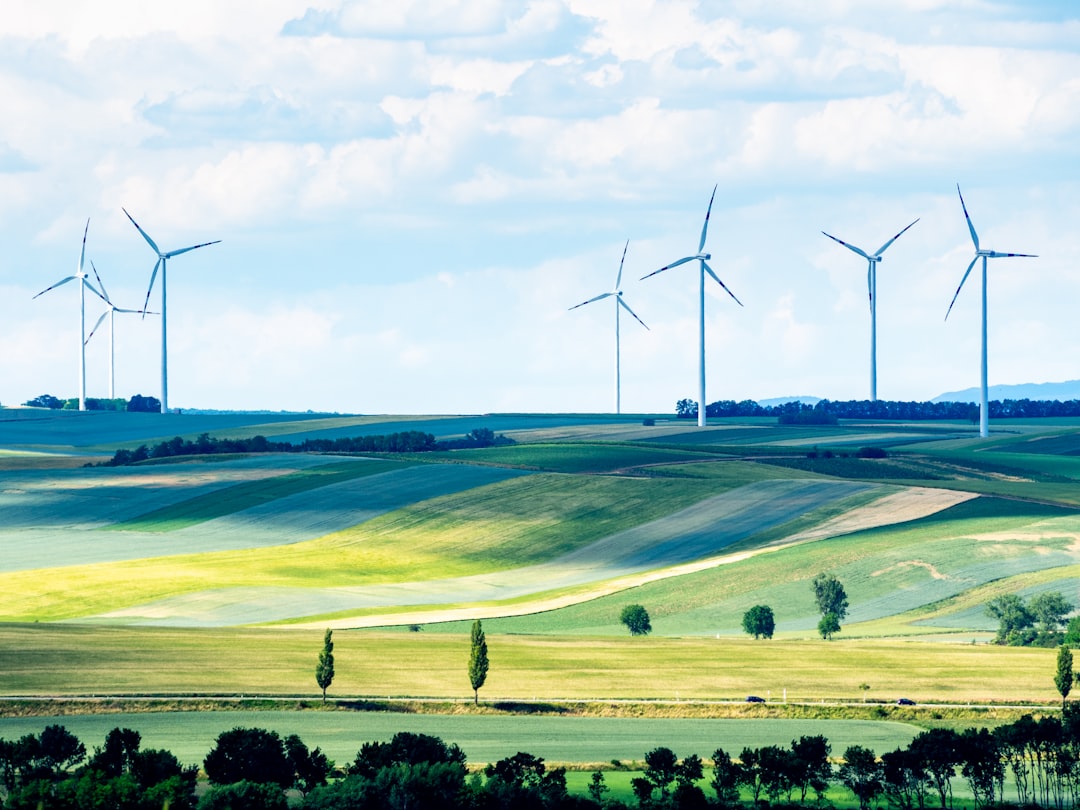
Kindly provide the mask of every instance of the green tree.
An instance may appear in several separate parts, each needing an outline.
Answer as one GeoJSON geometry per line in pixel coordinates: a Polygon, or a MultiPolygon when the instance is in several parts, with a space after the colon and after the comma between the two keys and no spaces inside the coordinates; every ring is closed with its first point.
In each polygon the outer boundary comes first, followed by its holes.
{"type": "Polygon", "coordinates": [[[816,603],[820,613],[824,616],[831,613],[835,615],[838,622],[846,618],[848,607],[848,598],[843,586],[835,576],[823,573],[819,573],[812,582],[816,603]]]}
{"type": "Polygon", "coordinates": [[[484,685],[489,667],[488,652],[485,635],[480,620],[475,620],[472,626],[471,635],[471,644],[468,669],[471,686],[474,690],[474,704],[478,704],[478,690],[484,685]]]}
{"type": "Polygon", "coordinates": [[[1070,648],[1063,644],[1058,649],[1056,669],[1054,680],[1055,685],[1063,701],[1063,707],[1074,682],[1073,657],[1070,648]]]}
{"type": "Polygon", "coordinates": [[[1074,610],[1075,606],[1067,600],[1061,592],[1054,591],[1042,593],[1032,598],[1028,604],[1028,609],[1040,625],[1040,630],[1045,633],[1057,633],[1066,616],[1074,610]]]}
{"type": "Polygon", "coordinates": [[[771,607],[764,605],[755,605],[745,612],[742,619],[742,627],[745,632],[757,639],[762,638],[771,639],[775,629],[775,619],[771,607]]]}
{"type": "Polygon", "coordinates": [[[710,783],[717,796],[717,802],[722,807],[736,807],[739,801],[739,786],[743,780],[743,774],[741,764],[733,761],[723,749],[719,748],[713,752],[712,758],[714,765],[713,777],[710,783]]]}
{"type": "Polygon", "coordinates": [[[995,598],[986,604],[986,613],[1000,622],[995,642],[999,644],[1025,644],[1027,638],[1024,632],[1032,627],[1035,621],[1035,617],[1020,597],[1014,594],[1008,594],[995,598]]]}
{"type": "Polygon", "coordinates": [[[322,690],[322,699],[325,704],[326,698],[326,692],[334,679],[334,663],[332,633],[331,628],[325,631],[323,648],[320,653],[315,673],[317,684],[322,690]]]}
{"type": "Polygon", "coordinates": [[[870,803],[883,792],[883,769],[872,750],[858,745],[852,745],[847,748],[844,754],[844,763],[840,766],[838,774],[839,780],[852,791],[859,802],[860,810],[868,810],[870,803]]]}
{"type": "Polygon", "coordinates": [[[648,635],[652,629],[649,614],[643,606],[638,604],[626,605],[621,611],[619,619],[628,629],[632,636],[648,635]]]}
{"type": "Polygon", "coordinates": [[[204,769],[210,782],[221,786],[244,781],[256,783],[275,784],[281,790],[291,787],[294,782],[294,772],[288,759],[284,744],[277,732],[258,728],[246,728],[236,727],[219,735],[213,748],[204,759],[204,769]]]}
{"type": "Polygon", "coordinates": [[[836,614],[831,612],[824,615],[818,624],[817,629],[822,638],[826,640],[830,640],[834,634],[840,632],[841,626],[838,618],[836,614]]]}

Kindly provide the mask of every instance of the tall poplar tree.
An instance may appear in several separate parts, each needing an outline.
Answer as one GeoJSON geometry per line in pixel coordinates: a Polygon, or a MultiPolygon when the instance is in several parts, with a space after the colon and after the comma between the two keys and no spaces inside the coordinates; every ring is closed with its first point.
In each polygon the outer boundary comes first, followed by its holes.
{"type": "Polygon", "coordinates": [[[1058,648],[1057,663],[1057,668],[1054,680],[1056,688],[1062,696],[1064,708],[1067,697],[1071,690],[1074,681],[1073,658],[1071,651],[1068,645],[1063,644],[1058,648]]]}
{"type": "Polygon", "coordinates": [[[469,676],[471,685],[474,690],[474,704],[478,704],[478,690],[484,685],[489,666],[486,638],[482,628],[480,620],[475,620],[472,626],[471,635],[471,646],[469,660],[469,676]]]}
{"type": "Polygon", "coordinates": [[[319,655],[315,675],[318,686],[322,689],[323,702],[326,702],[326,691],[333,681],[334,675],[334,663],[332,633],[331,628],[325,631],[323,648],[319,655]]]}

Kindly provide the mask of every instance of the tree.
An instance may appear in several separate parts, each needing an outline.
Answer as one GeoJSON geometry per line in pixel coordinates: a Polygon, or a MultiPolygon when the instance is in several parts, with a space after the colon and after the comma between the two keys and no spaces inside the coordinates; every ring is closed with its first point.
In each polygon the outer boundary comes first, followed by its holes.
{"type": "Polygon", "coordinates": [[[26,406],[53,409],[62,409],[64,402],[54,396],[49,394],[44,394],[22,403],[26,406]]]}
{"type": "Polygon", "coordinates": [[[326,698],[326,691],[333,681],[334,675],[334,663],[332,633],[331,628],[325,631],[323,648],[319,655],[318,662],[315,673],[317,684],[322,690],[322,699],[325,704],[326,698]]]}
{"type": "Polygon", "coordinates": [[[475,620],[472,626],[471,635],[471,644],[468,669],[471,686],[474,690],[474,704],[478,704],[478,691],[485,683],[489,666],[488,653],[486,639],[480,620],[475,620]]]}
{"type": "Polygon", "coordinates": [[[284,739],[286,755],[294,774],[294,787],[306,794],[316,787],[326,785],[328,776],[333,767],[331,762],[317,746],[314,750],[310,750],[297,734],[291,734],[284,739]]]}
{"type": "Polygon", "coordinates": [[[838,617],[835,613],[830,612],[824,615],[818,624],[818,631],[822,638],[826,640],[830,640],[834,634],[840,632],[841,628],[838,617]]]}
{"type": "Polygon", "coordinates": [[[284,790],[294,783],[294,772],[288,759],[283,742],[276,732],[258,728],[246,728],[236,727],[219,735],[213,748],[204,759],[204,769],[211,783],[222,785],[245,781],[249,782],[275,784],[284,790]]]}
{"type": "Polygon", "coordinates": [[[1034,625],[1035,617],[1020,597],[1014,594],[1008,594],[995,598],[986,604],[986,613],[1000,622],[995,642],[999,644],[1022,644],[1026,642],[1024,632],[1034,625]]]}
{"type": "Polygon", "coordinates": [[[882,767],[872,750],[858,745],[852,745],[847,748],[844,754],[844,763],[840,766],[838,774],[840,781],[849,788],[859,801],[860,810],[867,810],[873,800],[883,792],[883,774],[882,767]]]}
{"type": "Polygon", "coordinates": [[[1061,592],[1054,591],[1039,594],[1030,600],[1028,608],[1038,622],[1043,633],[1057,633],[1066,616],[1074,610],[1075,606],[1064,598],[1061,592]]]}
{"type": "Polygon", "coordinates": [[[157,398],[150,396],[145,397],[139,394],[135,394],[128,400],[127,410],[130,412],[160,412],[161,407],[160,402],[157,398]]]}
{"type": "Polygon", "coordinates": [[[1074,681],[1073,658],[1070,648],[1064,644],[1058,648],[1056,671],[1054,681],[1055,685],[1063,701],[1063,708],[1074,681]]]}
{"type": "Polygon", "coordinates": [[[713,777],[710,783],[716,793],[718,804],[723,807],[735,807],[739,800],[739,786],[743,780],[743,775],[741,765],[733,761],[723,749],[719,748],[713,752],[712,759],[714,763],[713,777]]]}
{"type": "Polygon", "coordinates": [[[755,605],[745,612],[742,619],[742,627],[745,632],[757,639],[761,638],[772,639],[775,627],[774,615],[771,607],[764,605],[755,605]]]}
{"type": "Polygon", "coordinates": [[[824,616],[831,613],[835,615],[838,623],[847,617],[848,598],[840,581],[834,576],[823,573],[819,573],[812,582],[816,603],[820,613],[824,616]]]}
{"type": "Polygon", "coordinates": [[[647,635],[652,629],[649,614],[643,606],[638,604],[624,606],[620,614],[620,622],[626,626],[632,636],[636,636],[647,635]]]}

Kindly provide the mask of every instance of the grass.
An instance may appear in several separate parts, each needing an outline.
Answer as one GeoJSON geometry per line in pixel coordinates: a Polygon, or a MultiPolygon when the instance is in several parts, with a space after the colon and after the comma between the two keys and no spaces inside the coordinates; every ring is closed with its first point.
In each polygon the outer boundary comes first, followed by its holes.
{"type": "MultiPolygon", "coordinates": [[[[902,695],[924,703],[1040,703],[1051,706],[1060,700],[1053,685],[1055,650],[871,639],[821,641],[688,638],[610,638],[522,636],[497,633],[486,622],[491,668],[480,698],[489,704],[502,700],[521,701],[603,700],[742,701],[748,693],[791,702],[893,700],[902,695]],[[859,687],[864,682],[872,687],[866,695],[859,687]]],[[[17,624],[0,626],[0,695],[182,695],[201,694],[317,696],[313,673],[322,638],[321,630],[196,630],[17,624]]],[[[329,694],[336,699],[404,697],[471,698],[466,672],[468,634],[340,631],[334,633],[337,674],[329,694]]],[[[884,705],[882,719],[914,716],[884,705]]]]}
{"type": "Polygon", "coordinates": [[[699,500],[718,489],[714,483],[537,474],[418,503],[317,540],[272,548],[174,556],[0,574],[0,617],[9,621],[47,621],[85,617],[161,598],[229,587],[277,587],[324,588],[471,575],[540,562],[637,524],[663,516],[699,500]]]}
{"type": "Polygon", "coordinates": [[[515,445],[473,450],[459,450],[446,453],[446,457],[545,471],[569,473],[606,473],[629,470],[654,465],[708,460],[716,456],[712,453],[677,449],[656,448],[642,445],[588,442],[580,443],[515,445]]]}
{"type": "Polygon", "coordinates": [[[187,499],[114,524],[109,529],[120,531],[146,531],[167,532],[185,528],[275,500],[330,485],[400,468],[404,465],[400,462],[383,459],[363,459],[336,462],[280,475],[268,480],[248,481],[187,499]]]}

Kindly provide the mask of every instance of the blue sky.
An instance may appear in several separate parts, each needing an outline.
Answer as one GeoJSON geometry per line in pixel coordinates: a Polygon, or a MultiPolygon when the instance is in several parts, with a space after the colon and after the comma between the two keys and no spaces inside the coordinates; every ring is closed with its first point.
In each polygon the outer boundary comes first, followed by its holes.
{"type": "MultiPolygon", "coordinates": [[[[401,413],[612,410],[614,340],[611,301],[567,308],[611,288],[626,239],[625,299],[650,328],[622,319],[622,410],[670,412],[678,398],[697,396],[697,279],[693,264],[639,282],[640,277],[695,250],[710,192],[718,184],[707,245],[716,272],[746,306],[740,308],[714,283],[707,292],[708,401],[803,394],[845,399],[868,397],[869,335],[865,261],[821,235],[823,230],[871,251],[918,216],[921,220],[888,250],[878,272],[878,395],[885,399],[924,399],[978,384],[979,278],[973,271],[947,323],[944,313],[973,251],[955,190],[959,182],[984,247],[1041,256],[990,262],[990,384],[1080,379],[1080,233],[1080,12],[1075,3],[972,0],[824,0],[820,2],[648,2],[644,0],[361,0],[150,3],[11,0],[0,25],[0,403],[15,404],[42,393],[74,397],[78,387],[78,305],[74,283],[32,301],[30,297],[73,270],[86,218],[91,218],[87,250],[119,307],[141,307],[155,257],[121,212],[123,205],[164,249],[217,239],[222,243],[177,258],[168,265],[170,406],[401,413]]],[[[117,319],[117,394],[159,394],[159,327],[154,317],[117,319]]],[[[87,346],[88,396],[107,395],[107,340],[104,330],[87,346]]],[[[88,302],[88,327],[101,310],[88,302]]]]}

